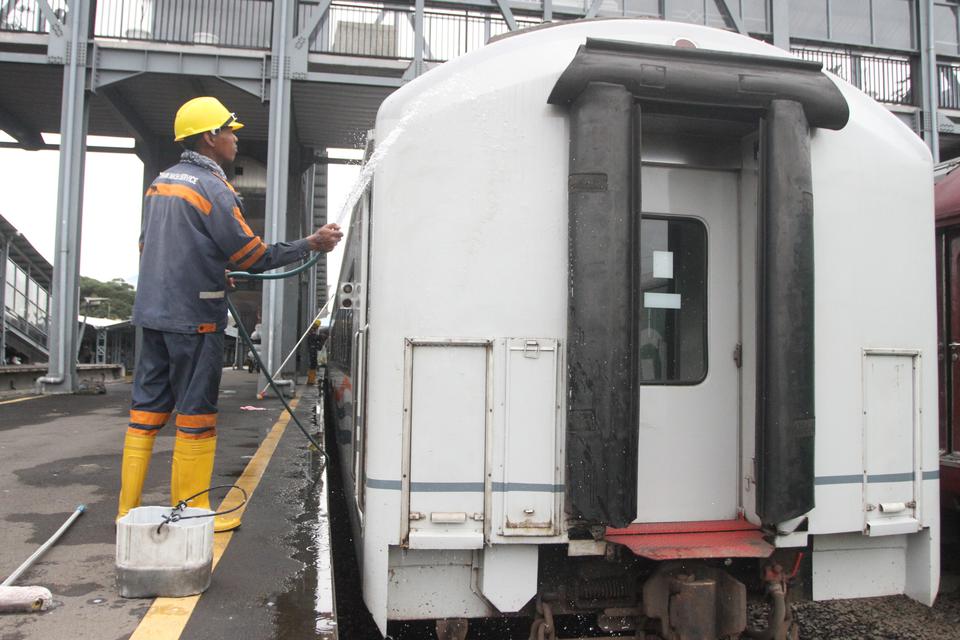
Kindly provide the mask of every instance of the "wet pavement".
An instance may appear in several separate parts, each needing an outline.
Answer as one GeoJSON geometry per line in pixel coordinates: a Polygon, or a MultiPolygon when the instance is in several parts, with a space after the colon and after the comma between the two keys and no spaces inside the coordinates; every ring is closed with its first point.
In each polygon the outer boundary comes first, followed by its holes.
{"type": "MultiPolygon", "coordinates": [[[[66,638],[108,640],[130,637],[148,610],[153,600],[119,598],[114,582],[115,515],[123,437],[127,421],[130,384],[108,384],[106,396],[49,396],[0,405],[0,575],[11,572],[60,526],[79,503],[89,509],[45,556],[23,575],[17,584],[46,586],[53,592],[56,606],[45,613],[0,615],[0,640],[51,639],[66,638]]],[[[318,514],[323,485],[318,465],[296,425],[290,421],[244,514],[244,524],[233,536],[213,576],[211,587],[200,599],[180,637],[186,640],[197,638],[327,638],[326,621],[317,619],[317,564],[326,544],[318,540],[318,514]]],[[[255,401],[256,375],[225,369],[220,401],[218,454],[212,484],[230,484],[241,475],[265,436],[283,413],[279,400],[255,401]],[[243,405],[266,407],[266,411],[241,411],[243,405]]],[[[169,425],[159,434],[143,494],[143,504],[167,504],[174,429],[169,425]]],[[[295,412],[309,429],[316,391],[306,388],[295,412]]]]}

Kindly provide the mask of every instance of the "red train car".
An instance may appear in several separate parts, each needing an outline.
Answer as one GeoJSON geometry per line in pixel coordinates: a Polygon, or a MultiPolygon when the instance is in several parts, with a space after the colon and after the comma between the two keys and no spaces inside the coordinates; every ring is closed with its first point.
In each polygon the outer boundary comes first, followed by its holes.
{"type": "Polygon", "coordinates": [[[939,417],[941,499],[946,507],[960,510],[960,163],[954,162],[943,169],[947,171],[937,182],[935,188],[935,209],[937,242],[938,336],[940,419],[939,417]]]}

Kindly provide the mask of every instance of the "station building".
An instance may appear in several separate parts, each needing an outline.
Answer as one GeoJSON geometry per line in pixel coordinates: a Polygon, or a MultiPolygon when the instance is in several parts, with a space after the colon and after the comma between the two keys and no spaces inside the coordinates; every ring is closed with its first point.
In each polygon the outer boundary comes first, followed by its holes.
{"type": "MultiPolygon", "coordinates": [[[[34,380],[46,372],[49,359],[49,319],[53,266],[42,256],[25,236],[0,214],[0,308],[3,312],[0,320],[0,394],[34,390],[34,380]]],[[[76,322],[78,337],[77,367],[79,372],[78,390],[100,390],[105,380],[123,377],[135,367],[135,331],[128,320],[105,318],[94,315],[101,307],[100,300],[82,300],[76,322]]]]}
{"type": "Polygon", "coordinates": [[[0,365],[47,362],[48,318],[53,267],[19,231],[0,215],[0,284],[0,308],[4,309],[0,327],[0,365]]]}

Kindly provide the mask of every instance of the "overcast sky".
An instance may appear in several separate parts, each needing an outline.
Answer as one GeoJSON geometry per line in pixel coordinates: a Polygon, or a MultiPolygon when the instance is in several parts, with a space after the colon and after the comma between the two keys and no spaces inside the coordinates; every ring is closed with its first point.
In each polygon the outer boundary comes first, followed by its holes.
{"type": "MultiPolygon", "coordinates": [[[[133,153],[88,153],[86,164],[80,271],[82,275],[104,281],[119,277],[135,285],[137,276],[143,165],[133,153]]],[[[0,214],[18,229],[52,265],[55,248],[55,218],[57,201],[58,151],[28,151],[0,148],[0,214]]],[[[330,218],[335,219],[360,168],[350,165],[330,165],[329,188],[330,218]]],[[[330,281],[335,282],[343,252],[338,250],[329,256],[330,281]]],[[[0,140],[12,140],[0,131],[0,140]]]]}

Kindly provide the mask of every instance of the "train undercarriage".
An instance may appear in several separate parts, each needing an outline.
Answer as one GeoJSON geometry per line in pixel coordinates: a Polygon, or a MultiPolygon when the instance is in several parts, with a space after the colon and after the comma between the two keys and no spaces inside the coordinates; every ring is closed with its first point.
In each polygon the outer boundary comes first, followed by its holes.
{"type": "MultiPolygon", "coordinates": [[[[528,640],[569,640],[573,638],[617,637],[650,640],[710,640],[744,638],[757,638],[769,640],[794,640],[799,637],[798,627],[792,617],[789,602],[803,596],[804,572],[808,567],[802,551],[789,550],[766,560],[734,561],[727,559],[688,562],[684,561],[658,562],[636,557],[619,545],[608,545],[603,556],[570,558],[564,545],[541,547],[540,567],[543,580],[537,596],[521,613],[531,620],[528,640]]],[[[484,622],[452,617],[435,622],[437,640],[465,640],[473,626],[482,627],[484,622]]]]}

